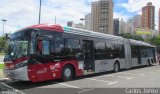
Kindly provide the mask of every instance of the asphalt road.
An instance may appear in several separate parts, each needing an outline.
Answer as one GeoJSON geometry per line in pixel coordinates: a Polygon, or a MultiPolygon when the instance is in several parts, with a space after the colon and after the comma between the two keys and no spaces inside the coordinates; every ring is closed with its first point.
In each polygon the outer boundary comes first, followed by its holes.
{"type": "Polygon", "coordinates": [[[9,81],[2,84],[4,85],[14,89],[17,89],[18,94],[22,94],[22,92],[28,94],[160,94],[160,66],[158,65],[153,65],[155,66],[147,67],[136,68],[128,70],[123,70],[120,72],[116,73],[110,72],[93,75],[86,76],[78,78],[78,79],[66,82],[62,82],[61,80],[51,81],[41,82],[37,83],[27,82],[9,81]]]}

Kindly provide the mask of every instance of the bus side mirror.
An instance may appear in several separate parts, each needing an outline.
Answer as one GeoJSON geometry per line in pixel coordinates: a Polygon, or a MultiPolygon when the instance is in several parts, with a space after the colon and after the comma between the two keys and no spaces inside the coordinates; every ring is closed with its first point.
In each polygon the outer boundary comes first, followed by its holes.
{"type": "Polygon", "coordinates": [[[5,34],[5,38],[8,40],[12,39],[11,38],[11,34],[5,34]]]}

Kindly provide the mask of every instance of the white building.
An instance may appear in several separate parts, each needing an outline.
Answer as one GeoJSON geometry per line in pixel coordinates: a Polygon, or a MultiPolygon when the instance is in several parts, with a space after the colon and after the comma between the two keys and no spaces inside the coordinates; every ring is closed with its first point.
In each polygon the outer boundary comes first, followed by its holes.
{"type": "Polygon", "coordinates": [[[74,23],[73,21],[68,21],[67,24],[67,26],[73,27],[74,23]]]}
{"type": "Polygon", "coordinates": [[[127,33],[127,23],[122,19],[121,18],[119,25],[120,26],[119,31],[120,35],[122,33],[127,33]]]}
{"type": "Polygon", "coordinates": [[[87,30],[91,30],[92,28],[91,29],[92,24],[91,19],[91,13],[90,13],[86,15],[85,18],[85,29],[87,30]]]}
{"type": "Polygon", "coordinates": [[[138,15],[138,14],[134,16],[133,19],[133,27],[134,29],[139,28],[141,28],[141,15],[138,15]]]}
{"type": "Polygon", "coordinates": [[[92,30],[96,32],[99,32],[109,34],[113,34],[113,6],[114,8],[113,0],[98,0],[100,1],[92,2],[91,7],[91,14],[92,24],[93,22],[92,26],[92,30]]]}
{"type": "Polygon", "coordinates": [[[126,32],[131,34],[135,34],[134,33],[133,20],[134,19],[130,19],[127,21],[126,28],[127,26],[127,31],[126,32]]]}
{"type": "Polygon", "coordinates": [[[74,26],[74,28],[85,29],[85,25],[84,27],[83,23],[76,23],[78,24],[74,24],[73,28],[74,26]]]}

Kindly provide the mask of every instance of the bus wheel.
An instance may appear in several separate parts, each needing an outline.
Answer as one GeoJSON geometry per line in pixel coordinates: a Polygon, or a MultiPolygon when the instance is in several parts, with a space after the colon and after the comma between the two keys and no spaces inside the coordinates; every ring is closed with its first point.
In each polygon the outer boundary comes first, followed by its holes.
{"type": "Polygon", "coordinates": [[[66,66],[62,69],[62,80],[64,81],[68,81],[72,79],[73,77],[73,70],[71,66],[68,65],[66,66]]]}
{"type": "Polygon", "coordinates": [[[116,61],[114,65],[114,72],[118,72],[120,69],[119,63],[116,61]]]}

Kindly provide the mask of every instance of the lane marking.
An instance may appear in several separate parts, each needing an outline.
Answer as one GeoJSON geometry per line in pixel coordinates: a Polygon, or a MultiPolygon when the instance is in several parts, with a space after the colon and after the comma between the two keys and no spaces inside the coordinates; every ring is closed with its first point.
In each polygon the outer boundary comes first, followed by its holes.
{"type": "Polygon", "coordinates": [[[134,70],[131,72],[136,72],[137,73],[141,72],[146,73],[151,73],[152,74],[156,72],[152,72],[142,71],[136,70],[138,71],[134,70]]]}
{"type": "Polygon", "coordinates": [[[84,91],[88,89],[85,89],[75,86],[63,83],[61,83],[55,82],[58,84],[72,88],[74,88],[79,89],[84,91]]]}
{"type": "Polygon", "coordinates": [[[109,83],[106,85],[110,85],[120,82],[118,81],[112,82],[104,80],[100,80],[92,78],[87,78],[85,79],[96,81],[104,83],[109,83]]]}
{"type": "Polygon", "coordinates": [[[123,76],[111,75],[103,75],[106,76],[110,76],[120,78],[127,79],[128,80],[133,78],[135,77],[129,77],[123,76]]]}
{"type": "MultiPolygon", "coordinates": [[[[153,72],[151,71],[155,72],[159,69],[146,69],[148,70],[134,70],[137,71],[141,71],[144,72],[142,71],[147,72],[153,72]]],[[[160,70],[159,70],[159,71],[160,71],[160,70]]]]}
{"type": "MultiPolygon", "coordinates": [[[[160,70],[156,69],[138,69],[134,71],[147,72],[156,72],[160,71],[160,70]]],[[[135,70],[131,70],[133,71],[135,70]]]]}
{"type": "Polygon", "coordinates": [[[94,90],[96,88],[90,88],[92,89],[83,90],[79,92],[76,93],[80,93],[78,94],[82,93],[94,90]]]}
{"type": "Polygon", "coordinates": [[[107,85],[110,85],[118,83],[120,81],[116,81],[114,82],[113,82],[107,85]]]}
{"type": "MultiPolygon", "coordinates": [[[[16,94],[19,92],[21,94],[25,94],[25,93],[21,91],[10,86],[4,83],[1,83],[1,84],[14,90],[16,94]]],[[[11,91],[11,93],[12,93],[12,92],[11,91]]]]}
{"type": "Polygon", "coordinates": [[[135,77],[129,77],[131,78],[127,78],[127,80],[133,79],[135,77]]]}
{"type": "Polygon", "coordinates": [[[133,77],[128,77],[122,76],[118,76],[116,77],[123,78],[129,80],[135,78],[133,77]]]}
{"type": "Polygon", "coordinates": [[[121,73],[124,74],[129,74],[141,76],[144,76],[146,74],[142,74],[130,73],[121,73]]]}
{"type": "Polygon", "coordinates": [[[109,81],[100,80],[92,78],[87,78],[85,79],[96,81],[108,83],[113,83],[109,81]]]}
{"type": "Polygon", "coordinates": [[[81,93],[87,92],[92,90],[96,88],[86,89],[85,89],[75,86],[63,83],[61,83],[55,82],[58,84],[66,86],[72,88],[80,89],[82,91],[76,92],[80,94],[81,93]]]}

